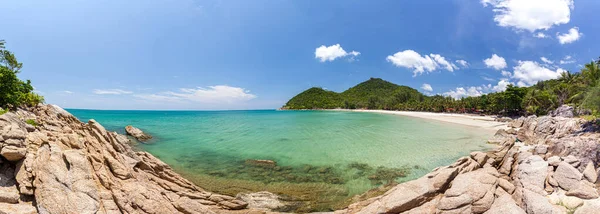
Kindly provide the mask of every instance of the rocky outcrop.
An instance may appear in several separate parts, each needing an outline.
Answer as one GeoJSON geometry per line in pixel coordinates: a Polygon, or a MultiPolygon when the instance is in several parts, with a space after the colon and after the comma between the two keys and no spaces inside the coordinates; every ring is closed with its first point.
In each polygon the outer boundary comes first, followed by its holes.
{"type": "Polygon", "coordinates": [[[125,127],[125,129],[126,133],[141,142],[145,142],[153,138],[152,137],[152,136],[143,132],[143,131],[138,128],[129,125],[125,127]]]}
{"type": "Polygon", "coordinates": [[[574,117],[574,108],[570,106],[567,105],[563,105],[551,112],[551,115],[554,117],[566,117],[570,118],[574,117]]]}
{"type": "Polygon", "coordinates": [[[147,152],[137,152],[133,150],[127,137],[106,130],[100,124],[93,120],[83,123],[69,113],[54,105],[42,105],[32,109],[6,113],[0,116],[0,213],[222,213],[246,208],[247,203],[234,197],[210,193],[193,184],[176,173],[167,165],[147,152]],[[39,125],[35,127],[26,125],[26,119],[34,119],[39,125]]]}
{"type": "Polygon", "coordinates": [[[597,166],[599,159],[600,134],[585,131],[582,127],[585,121],[575,118],[567,118],[563,115],[557,117],[531,117],[512,120],[509,125],[510,130],[501,130],[488,142],[498,144],[498,148],[488,152],[474,152],[468,157],[461,158],[454,164],[436,169],[431,173],[419,179],[400,184],[383,195],[350,205],[347,209],[338,211],[336,213],[482,213],[490,214],[503,213],[526,213],[531,214],[544,213],[600,213],[600,206],[599,192],[596,184],[598,175],[597,166]],[[439,184],[434,186],[434,179],[439,184]]]}

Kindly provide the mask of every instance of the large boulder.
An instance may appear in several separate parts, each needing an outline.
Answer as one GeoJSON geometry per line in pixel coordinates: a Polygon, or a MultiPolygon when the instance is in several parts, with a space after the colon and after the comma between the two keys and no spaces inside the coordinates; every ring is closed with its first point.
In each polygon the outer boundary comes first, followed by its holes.
{"type": "Polygon", "coordinates": [[[145,142],[153,138],[152,137],[152,136],[143,132],[143,131],[138,128],[129,125],[125,127],[126,133],[131,136],[142,142],[145,142]]]}
{"type": "Polygon", "coordinates": [[[541,158],[540,156],[536,155],[532,155],[524,159],[518,166],[517,169],[517,176],[523,187],[524,188],[541,194],[544,192],[545,182],[548,175],[548,163],[541,158]]]}
{"type": "Polygon", "coordinates": [[[554,117],[565,117],[570,118],[574,117],[574,108],[570,106],[566,105],[562,105],[555,110],[551,112],[551,115],[554,117]]]}
{"type": "Polygon", "coordinates": [[[481,169],[458,175],[454,180],[450,188],[444,193],[444,197],[441,198],[436,207],[442,212],[448,212],[446,211],[461,209],[465,207],[469,207],[469,212],[478,213],[482,213],[488,210],[494,202],[494,195],[498,182],[499,173],[492,167],[487,167],[481,169]]]}
{"type": "Polygon", "coordinates": [[[554,178],[558,183],[560,187],[568,191],[575,188],[579,185],[579,181],[581,180],[583,175],[574,167],[566,162],[562,161],[558,166],[553,176],[554,178]]]}

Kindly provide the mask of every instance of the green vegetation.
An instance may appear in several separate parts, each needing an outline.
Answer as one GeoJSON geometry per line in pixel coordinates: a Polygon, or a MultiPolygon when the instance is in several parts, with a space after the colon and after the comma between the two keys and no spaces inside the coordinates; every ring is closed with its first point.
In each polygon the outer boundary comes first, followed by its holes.
{"type": "Polygon", "coordinates": [[[34,93],[30,80],[24,81],[20,80],[17,75],[21,70],[23,64],[18,61],[13,53],[5,49],[5,44],[4,40],[0,40],[0,107],[8,109],[19,107],[24,105],[27,106],[34,106],[45,101],[43,97],[34,93]]]}
{"type": "Polygon", "coordinates": [[[35,120],[31,119],[27,119],[25,122],[28,124],[33,126],[36,127],[38,126],[38,124],[35,120]]]}
{"type": "Polygon", "coordinates": [[[337,108],[350,109],[377,109],[438,112],[477,113],[504,115],[544,115],[564,104],[568,104],[572,106],[591,111],[595,115],[600,115],[600,61],[590,62],[578,73],[564,72],[560,78],[540,82],[530,87],[520,87],[509,85],[505,91],[474,97],[468,97],[456,99],[439,95],[427,96],[410,87],[397,85],[378,78],[372,78],[341,93],[324,90],[320,88],[312,88],[299,94],[290,100],[283,108],[288,109],[333,109],[337,108]]]}

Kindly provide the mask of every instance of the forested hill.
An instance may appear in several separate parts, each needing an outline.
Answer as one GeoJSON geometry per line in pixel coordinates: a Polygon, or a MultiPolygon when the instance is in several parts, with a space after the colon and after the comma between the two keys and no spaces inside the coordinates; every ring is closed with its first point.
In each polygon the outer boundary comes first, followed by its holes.
{"type": "Polygon", "coordinates": [[[372,78],[353,87],[341,93],[325,90],[321,88],[311,88],[290,99],[282,109],[333,109],[337,108],[350,109],[375,109],[444,112],[477,113],[512,115],[525,115],[530,114],[543,115],[564,104],[570,105],[576,108],[581,112],[600,116],[600,69],[598,61],[592,61],[584,66],[580,72],[565,72],[557,79],[546,80],[529,87],[520,87],[509,85],[504,92],[491,93],[477,97],[468,97],[456,99],[439,95],[427,96],[410,87],[397,85],[378,78],[372,78]]]}
{"type": "Polygon", "coordinates": [[[400,86],[378,78],[372,78],[341,93],[338,93],[314,87],[307,90],[297,95],[287,102],[283,109],[325,109],[342,108],[353,109],[357,108],[378,109],[388,109],[396,104],[405,103],[409,101],[419,102],[424,100],[425,96],[416,90],[406,86],[400,86]]]}

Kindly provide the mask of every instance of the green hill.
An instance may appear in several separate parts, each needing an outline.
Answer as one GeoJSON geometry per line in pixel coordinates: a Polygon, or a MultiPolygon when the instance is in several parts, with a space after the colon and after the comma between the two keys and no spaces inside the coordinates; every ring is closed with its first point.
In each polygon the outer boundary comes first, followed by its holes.
{"type": "Polygon", "coordinates": [[[322,89],[322,88],[313,87],[297,95],[288,101],[286,105],[282,108],[289,109],[328,109],[339,108],[342,103],[341,95],[335,92],[322,89]]]}
{"type": "Polygon", "coordinates": [[[416,90],[406,86],[400,86],[378,78],[372,78],[341,93],[337,93],[332,91],[328,91],[320,88],[311,88],[293,97],[283,108],[288,109],[324,109],[343,108],[352,109],[357,108],[380,109],[389,109],[401,103],[408,102],[412,100],[417,101],[422,100],[425,96],[416,90]]]}

